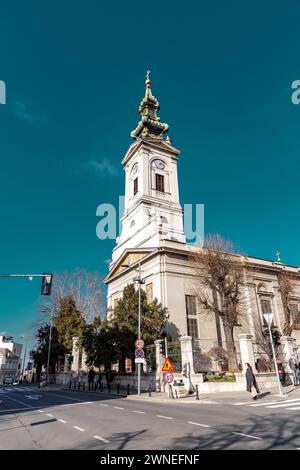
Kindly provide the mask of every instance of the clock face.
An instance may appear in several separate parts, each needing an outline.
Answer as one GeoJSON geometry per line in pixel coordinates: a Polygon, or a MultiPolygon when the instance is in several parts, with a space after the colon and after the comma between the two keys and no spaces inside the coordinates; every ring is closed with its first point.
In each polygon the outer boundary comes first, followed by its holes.
{"type": "Polygon", "coordinates": [[[159,159],[155,160],[154,160],[153,164],[154,162],[154,164],[157,168],[162,170],[165,169],[165,163],[161,160],[157,160],[159,159]]]}
{"type": "Polygon", "coordinates": [[[135,163],[133,167],[132,168],[132,174],[136,174],[138,170],[138,163],[135,163]]]}

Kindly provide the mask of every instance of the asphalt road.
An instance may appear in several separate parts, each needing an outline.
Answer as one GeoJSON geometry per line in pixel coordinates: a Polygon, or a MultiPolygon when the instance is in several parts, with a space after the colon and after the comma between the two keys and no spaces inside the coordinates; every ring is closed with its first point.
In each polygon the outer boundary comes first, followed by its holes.
{"type": "Polygon", "coordinates": [[[108,394],[82,392],[56,389],[39,389],[34,386],[18,386],[0,388],[0,449],[74,449],[131,450],[141,449],[145,450],[220,449],[294,449],[300,449],[300,399],[292,398],[288,401],[277,398],[266,399],[255,402],[249,400],[224,404],[180,403],[181,400],[159,403],[142,400],[114,397],[108,394]]]}

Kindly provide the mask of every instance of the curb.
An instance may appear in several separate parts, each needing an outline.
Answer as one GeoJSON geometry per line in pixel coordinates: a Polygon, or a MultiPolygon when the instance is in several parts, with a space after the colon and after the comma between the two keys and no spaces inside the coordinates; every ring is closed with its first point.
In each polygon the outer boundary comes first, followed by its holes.
{"type": "Polygon", "coordinates": [[[67,387],[64,387],[60,389],[63,390],[67,390],[73,392],[81,392],[93,394],[99,395],[101,394],[109,396],[114,396],[126,398],[129,397],[125,394],[119,394],[111,392],[105,392],[84,390],[72,389],[71,387],[71,389],[67,387]]]}

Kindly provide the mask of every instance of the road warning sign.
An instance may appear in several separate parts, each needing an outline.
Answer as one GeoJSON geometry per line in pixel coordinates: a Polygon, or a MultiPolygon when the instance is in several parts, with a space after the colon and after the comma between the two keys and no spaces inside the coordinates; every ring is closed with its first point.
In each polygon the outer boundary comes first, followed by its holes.
{"type": "Polygon", "coordinates": [[[167,357],[164,363],[162,368],[162,372],[173,372],[175,371],[175,367],[174,366],[168,357],[167,357]]]}

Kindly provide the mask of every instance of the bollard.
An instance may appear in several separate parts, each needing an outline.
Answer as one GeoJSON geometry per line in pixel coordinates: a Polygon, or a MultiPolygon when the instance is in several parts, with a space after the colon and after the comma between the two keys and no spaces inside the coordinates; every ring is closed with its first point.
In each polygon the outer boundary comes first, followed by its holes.
{"type": "Polygon", "coordinates": [[[108,384],[108,388],[109,394],[111,391],[111,386],[109,382],[108,384]]]}
{"type": "Polygon", "coordinates": [[[120,384],[117,384],[117,394],[121,393],[120,392],[120,384]]]}
{"type": "Polygon", "coordinates": [[[130,393],[130,386],[131,385],[127,384],[127,395],[131,394],[130,393]]]}
{"type": "Polygon", "coordinates": [[[78,390],[80,390],[81,384],[82,383],[78,382],[78,390]]]}
{"type": "Polygon", "coordinates": [[[149,384],[149,391],[148,389],[149,395],[150,398],[151,396],[151,387],[149,384]]]}
{"type": "Polygon", "coordinates": [[[100,390],[102,393],[103,389],[103,385],[101,380],[100,385],[100,390]]]}
{"type": "Polygon", "coordinates": [[[196,385],[196,400],[199,400],[199,396],[198,385],[196,385]]]}
{"type": "Polygon", "coordinates": [[[169,396],[171,399],[175,399],[174,398],[172,387],[169,383],[169,396]]]}
{"type": "Polygon", "coordinates": [[[71,390],[71,388],[72,383],[70,379],[69,383],[69,387],[71,390]]]}
{"type": "Polygon", "coordinates": [[[175,391],[175,396],[177,400],[178,398],[178,394],[176,389],[175,391]]]}
{"type": "Polygon", "coordinates": [[[74,390],[76,390],[76,380],[74,380],[74,390]]]}
{"type": "Polygon", "coordinates": [[[83,390],[85,390],[85,382],[83,382],[83,390]]]}

